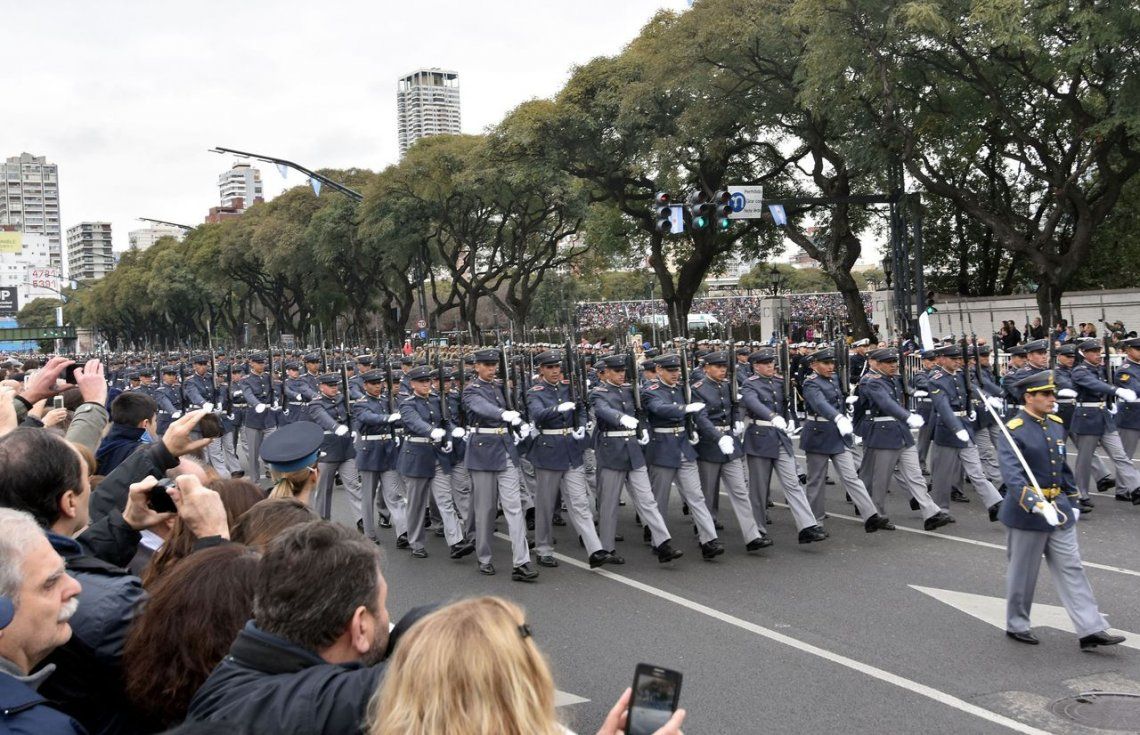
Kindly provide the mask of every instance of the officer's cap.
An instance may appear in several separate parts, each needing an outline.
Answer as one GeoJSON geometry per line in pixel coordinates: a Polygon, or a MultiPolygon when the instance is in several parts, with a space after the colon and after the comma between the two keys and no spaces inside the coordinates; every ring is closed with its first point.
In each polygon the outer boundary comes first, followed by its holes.
{"type": "Polygon", "coordinates": [[[138,371],[133,371],[128,374],[128,379],[133,381],[140,379],[140,375],[138,371]]]}
{"type": "Polygon", "coordinates": [[[942,347],[937,350],[937,355],[941,357],[958,358],[962,358],[962,352],[959,345],[952,343],[942,347]]]}
{"type": "Polygon", "coordinates": [[[661,353],[660,349],[656,348],[650,348],[645,351],[645,357],[650,359],[658,357],[661,353]]]}
{"type": "Polygon", "coordinates": [[[658,369],[680,369],[680,356],[676,354],[670,354],[665,354],[657,358],[653,361],[658,369]]]}
{"type": "Polygon", "coordinates": [[[750,349],[746,346],[740,346],[735,349],[735,354],[738,356],[743,355],[747,355],[750,353],[750,349]]]}
{"type": "Polygon", "coordinates": [[[809,355],[809,362],[832,362],[835,358],[835,351],[831,348],[826,348],[815,351],[809,355]]]}
{"type": "Polygon", "coordinates": [[[414,365],[414,359],[410,356],[406,356],[400,359],[401,365],[414,365]]]}
{"type": "Polygon", "coordinates": [[[641,369],[645,371],[657,371],[657,364],[655,360],[643,360],[640,365],[641,369]]]}
{"type": "Polygon", "coordinates": [[[704,363],[708,365],[727,365],[729,361],[729,357],[725,351],[717,351],[716,352],[712,352],[704,356],[704,363]]]}
{"type": "Polygon", "coordinates": [[[361,376],[362,380],[367,383],[383,382],[385,379],[385,375],[384,371],[378,369],[374,369],[364,372],[361,376]]]}
{"type": "Polygon", "coordinates": [[[1055,391],[1054,374],[1052,370],[1043,370],[1032,374],[1020,380],[1016,383],[1017,388],[1026,393],[1049,391],[1051,392],[1055,391]]]}
{"type": "Polygon", "coordinates": [[[319,355],[310,353],[305,355],[303,359],[305,363],[319,363],[320,359],[319,355]]]}
{"type": "Polygon", "coordinates": [[[552,350],[539,353],[534,359],[537,364],[549,366],[560,364],[564,355],[561,352],[552,350]]]}
{"type": "Polygon", "coordinates": [[[977,351],[978,355],[983,356],[987,356],[991,354],[991,347],[988,345],[977,345],[977,351]]]}
{"type": "Polygon", "coordinates": [[[1140,337],[1135,337],[1123,340],[1118,342],[1118,346],[1123,348],[1127,348],[1140,349],[1140,337]]]}
{"type": "Polygon", "coordinates": [[[474,362],[481,363],[491,363],[496,364],[499,362],[500,356],[499,350],[492,348],[476,350],[473,356],[474,362]]]}
{"type": "Polygon", "coordinates": [[[1079,343],[1078,347],[1081,352],[1100,351],[1102,350],[1102,346],[1099,340],[1095,339],[1086,339],[1079,343]]]}
{"type": "Polygon", "coordinates": [[[868,355],[869,359],[881,362],[897,362],[899,357],[895,349],[891,348],[879,348],[869,352],[868,355]]]}
{"type": "Polygon", "coordinates": [[[415,368],[408,372],[407,376],[410,381],[425,380],[429,380],[431,377],[431,370],[427,365],[413,367],[415,368]]]}
{"type": "Polygon", "coordinates": [[[776,358],[775,350],[770,349],[760,349],[750,354],[748,358],[750,363],[757,363],[774,362],[776,358]]]}
{"type": "Polygon", "coordinates": [[[1072,342],[1061,344],[1057,349],[1057,355],[1075,356],[1077,352],[1077,344],[1072,342]]]}
{"type": "Polygon", "coordinates": [[[597,360],[596,364],[598,368],[608,370],[625,370],[626,364],[625,356],[621,354],[615,354],[603,357],[597,360]]]}
{"type": "Polygon", "coordinates": [[[341,376],[337,373],[329,373],[322,375],[318,379],[318,383],[325,385],[338,385],[341,381],[341,376]]]}
{"type": "Polygon", "coordinates": [[[1028,342],[1024,346],[1026,353],[1037,352],[1048,352],[1048,341],[1044,339],[1040,339],[1028,342]]]}
{"type": "Polygon", "coordinates": [[[1021,345],[1017,345],[1010,347],[1008,351],[1011,356],[1024,356],[1026,353],[1025,347],[1021,345]]]}
{"type": "Polygon", "coordinates": [[[356,357],[356,362],[361,365],[373,365],[373,359],[371,355],[361,355],[356,357]]]}
{"type": "Polygon", "coordinates": [[[200,354],[194,356],[191,361],[194,365],[201,364],[209,364],[210,360],[210,355],[200,354]]]}
{"type": "Polygon", "coordinates": [[[153,368],[147,367],[143,367],[138,372],[139,377],[154,377],[154,372],[153,368]]]}
{"type": "Polygon", "coordinates": [[[855,347],[867,346],[870,344],[870,340],[868,338],[864,338],[853,342],[852,346],[855,347]]]}
{"type": "Polygon", "coordinates": [[[257,353],[250,356],[249,359],[252,363],[253,362],[263,363],[267,361],[266,355],[261,353],[257,353]]]}
{"type": "Polygon", "coordinates": [[[308,421],[298,421],[282,427],[265,437],[260,448],[260,458],[268,464],[270,470],[286,473],[312,466],[317,460],[324,433],[318,424],[308,421]]]}
{"type": "Polygon", "coordinates": [[[161,368],[161,373],[164,375],[178,375],[179,371],[176,366],[165,366],[161,368]]]}
{"type": "Polygon", "coordinates": [[[293,370],[300,371],[302,367],[300,363],[295,361],[289,361],[284,364],[284,369],[289,370],[293,370]]]}

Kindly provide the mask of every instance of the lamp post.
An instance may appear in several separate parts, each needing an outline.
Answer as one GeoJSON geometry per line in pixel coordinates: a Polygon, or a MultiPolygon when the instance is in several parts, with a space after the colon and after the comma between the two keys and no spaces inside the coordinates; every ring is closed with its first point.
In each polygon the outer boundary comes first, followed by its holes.
{"type": "Polygon", "coordinates": [[[770,293],[771,296],[778,296],[781,287],[784,283],[785,280],[784,276],[774,264],[769,271],[770,293]]]}

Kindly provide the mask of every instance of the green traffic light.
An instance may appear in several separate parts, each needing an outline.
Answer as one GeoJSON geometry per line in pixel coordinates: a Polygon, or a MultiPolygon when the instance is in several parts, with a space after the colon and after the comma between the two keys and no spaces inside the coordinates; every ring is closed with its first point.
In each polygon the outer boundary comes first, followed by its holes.
{"type": "Polygon", "coordinates": [[[702,216],[694,217],[692,222],[694,230],[701,230],[705,229],[708,225],[708,219],[702,216]]]}
{"type": "Polygon", "coordinates": [[[718,219],[718,226],[721,231],[727,231],[731,224],[731,220],[726,217],[722,217],[718,219]]]}

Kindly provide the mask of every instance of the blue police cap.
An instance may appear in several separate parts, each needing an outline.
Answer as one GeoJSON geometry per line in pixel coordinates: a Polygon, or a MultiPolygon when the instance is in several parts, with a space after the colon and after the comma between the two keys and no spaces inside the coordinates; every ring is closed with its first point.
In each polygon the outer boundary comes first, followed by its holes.
{"type": "Polygon", "coordinates": [[[960,346],[957,344],[950,344],[942,347],[937,350],[937,355],[941,357],[960,358],[963,356],[960,346]]]}
{"type": "Polygon", "coordinates": [[[147,367],[148,368],[143,368],[138,371],[139,377],[153,377],[155,371],[151,368],[147,367]]]}
{"type": "Polygon", "coordinates": [[[553,365],[560,364],[563,358],[562,352],[552,350],[550,351],[546,351],[541,353],[534,358],[535,363],[542,365],[553,365]]]}
{"type": "Polygon", "coordinates": [[[654,359],[655,366],[659,369],[669,369],[680,368],[680,356],[676,354],[671,353],[662,355],[654,359]]]}
{"type": "Polygon", "coordinates": [[[604,356],[596,361],[596,365],[599,369],[614,370],[625,370],[626,366],[626,359],[624,355],[620,354],[604,356]]]}
{"type": "Polygon", "coordinates": [[[1027,376],[1016,383],[1017,388],[1025,393],[1029,393],[1047,391],[1055,391],[1054,374],[1052,370],[1043,370],[1027,376]]]}
{"type": "Polygon", "coordinates": [[[1068,342],[1061,345],[1057,348],[1057,355],[1075,356],[1077,352],[1077,344],[1072,342],[1068,342]]]}
{"type": "Polygon", "coordinates": [[[895,349],[891,348],[880,348],[869,351],[868,355],[869,359],[881,362],[897,362],[899,357],[895,349]]]}
{"type": "MultiPolygon", "coordinates": [[[[496,349],[491,348],[487,349],[481,349],[474,352],[473,356],[474,362],[487,363],[498,363],[500,359],[500,352],[496,349]]],[[[411,364],[410,358],[405,364],[411,364]]]]}
{"type": "Polygon", "coordinates": [[[361,376],[364,382],[381,382],[385,381],[385,372],[378,369],[374,369],[365,372],[361,376]]]}
{"type": "Polygon", "coordinates": [[[1127,348],[1140,349],[1140,337],[1132,337],[1134,338],[1125,339],[1118,342],[1118,346],[1122,348],[1127,348]]]}
{"type": "Polygon", "coordinates": [[[290,361],[285,363],[284,368],[287,370],[294,370],[301,371],[301,364],[295,361],[290,361]]]}
{"type": "Polygon", "coordinates": [[[337,373],[328,373],[320,376],[318,379],[318,383],[325,385],[338,385],[341,381],[341,375],[337,373]]]}
{"type": "Polygon", "coordinates": [[[1102,346],[1100,341],[1094,338],[1084,340],[1079,343],[1078,348],[1081,352],[1098,351],[1102,351],[1102,346]]]}
{"type": "Polygon", "coordinates": [[[748,357],[749,363],[759,363],[774,362],[776,359],[776,354],[774,350],[770,349],[761,349],[751,353],[748,357]]]}
{"type": "Polygon", "coordinates": [[[729,357],[727,353],[723,351],[716,351],[705,355],[703,359],[705,364],[710,365],[727,365],[729,361],[729,357]]]}
{"type": "Polygon", "coordinates": [[[1015,345],[1010,347],[1008,351],[1011,356],[1024,356],[1026,353],[1025,347],[1020,345],[1015,345]]]}
{"type": "Polygon", "coordinates": [[[407,373],[408,379],[413,381],[418,380],[427,380],[431,378],[431,369],[427,366],[417,366],[407,373]]]}
{"type": "Polygon", "coordinates": [[[311,466],[317,461],[320,447],[323,441],[324,432],[318,424],[308,421],[298,421],[279,428],[264,439],[260,448],[260,458],[267,463],[271,470],[285,473],[311,466]]]}
{"type": "Polygon", "coordinates": [[[163,366],[160,372],[164,375],[178,375],[179,371],[177,366],[163,366]]]}
{"type": "Polygon", "coordinates": [[[361,355],[356,358],[356,362],[361,365],[370,365],[373,363],[373,359],[371,355],[361,355]]]}
{"type": "Polygon", "coordinates": [[[1027,353],[1034,352],[1048,352],[1048,341],[1045,339],[1040,339],[1025,343],[1023,347],[1027,353]]]}
{"type": "Polygon", "coordinates": [[[312,353],[304,355],[303,361],[307,363],[319,363],[320,359],[319,355],[312,353]]]}
{"type": "Polygon", "coordinates": [[[210,355],[200,354],[194,356],[191,361],[192,364],[209,364],[210,360],[210,355]]]}
{"type": "Polygon", "coordinates": [[[266,355],[261,353],[255,353],[249,357],[249,361],[262,363],[267,361],[266,355]]]}
{"type": "Polygon", "coordinates": [[[835,351],[829,347],[815,351],[809,355],[809,362],[821,362],[834,361],[835,357],[835,351]]]}
{"type": "Polygon", "coordinates": [[[648,359],[641,362],[640,366],[642,370],[647,371],[656,371],[658,366],[656,360],[648,359]]]}

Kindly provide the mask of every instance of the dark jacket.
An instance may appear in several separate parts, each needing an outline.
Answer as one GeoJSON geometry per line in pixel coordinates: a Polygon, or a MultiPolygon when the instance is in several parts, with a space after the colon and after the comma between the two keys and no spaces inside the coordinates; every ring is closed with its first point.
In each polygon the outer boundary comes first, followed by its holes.
{"type": "Polygon", "coordinates": [[[84,728],[76,721],[64,714],[48,706],[48,700],[25,683],[5,672],[0,672],[0,731],[6,735],[86,735],[84,728]]]}
{"type": "Polygon", "coordinates": [[[95,474],[108,475],[126,459],[144,444],[140,440],[146,429],[120,424],[112,424],[109,432],[103,439],[96,452],[97,466],[95,474]]]}
{"type": "MultiPolygon", "coordinates": [[[[168,451],[164,444],[160,441],[130,455],[113,471],[105,477],[95,490],[90,501],[90,517],[93,526],[101,519],[115,511],[121,512],[126,506],[130,485],[152,475],[159,479],[163,477],[166,471],[178,465],[179,460],[168,451]]],[[[116,561],[98,553],[97,556],[120,566],[126,566],[134,552],[133,547],[122,561],[116,561]]],[[[137,534],[133,540],[137,544],[138,539],[137,534]]]]}
{"type": "Polygon", "coordinates": [[[250,621],[239,635],[228,653],[191,700],[187,718],[191,721],[231,722],[244,724],[252,735],[289,735],[347,734],[363,732],[369,699],[378,688],[384,665],[367,667],[357,664],[329,664],[313,652],[260,630],[250,621]]]}

